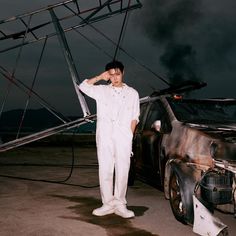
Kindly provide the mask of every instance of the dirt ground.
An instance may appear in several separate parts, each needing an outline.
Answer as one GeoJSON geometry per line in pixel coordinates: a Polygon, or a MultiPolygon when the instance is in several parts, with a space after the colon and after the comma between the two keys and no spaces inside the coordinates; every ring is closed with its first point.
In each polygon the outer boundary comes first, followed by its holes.
{"type": "MultiPolygon", "coordinates": [[[[72,236],[76,235],[83,236],[95,235],[100,236],[116,236],[120,235],[139,236],[144,236],[157,235],[162,236],[177,235],[197,235],[192,232],[192,226],[184,225],[175,220],[170,208],[168,201],[164,199],[164,194],[156,189],[146,184],[139,181],[135,182],[134,186],[128,188],[127,201],[128,199],[128,208],[135,212],[136,217],[132,219],[124,219],[113,214],[108,216],[100,217],[96,217],[91,214],[92,210],[101,205],[98,182],[98,168],[96,154],[96,150],[94,146],[73,147],[69,146],[35,146],[18,148],[12,151],[8,151],[0,154],[0,207],[1,211],[0,218],[0,236],[72,236]]],[[[218,213],[221,218],[224,217],[224,224],[226,220],[229,227],[230,235],[234,235],[236,229],[235,220],[232,215],[227,215],[218,213]]]]}

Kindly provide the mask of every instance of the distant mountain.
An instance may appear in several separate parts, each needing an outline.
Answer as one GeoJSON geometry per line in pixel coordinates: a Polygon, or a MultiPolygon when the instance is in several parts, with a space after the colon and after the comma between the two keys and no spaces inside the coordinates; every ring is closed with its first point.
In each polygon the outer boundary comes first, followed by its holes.
{"type": "MultiPolygon", "coordinates": [[[[40,109],[30,109],[26,111],[25,115],[20,132],[23,133],[33,133],[63,124],[64,123],[60,120],[54,115],[44,108],[40,109]]],[[[12,134],[17,133],[22,119],[22,117],[24,110],[22,109],[14,109],[16,110],[12,110],[4,112],[3,112],[1,117],[0,118],[0,138],[2,134],[7,134],[11,133],[12,134]]],[[[88,123],[81,126],[80,126],[77,132],[82,133],[95,133],[96,127],[96,122],[92,123],[88,123]]],[[[72,121],[77,119],[80,117],[74,116],[69,116],[64,118],[65,121],[72,121]]]]}
{"type": "MultiPolygon", "coordinates": [[[[20,109],[10,110],[12,111],[3,112],[0,118],[0,144],[6,143],[13,140],[17,138],[16,137],[20,138],[32,134],[60,125],[64,123],[46,109],[30,109],[26,111],[23,121],[22,126],[19,133],[19,127],[22,117],[24,110],[20,109]]],[[[77,128],[72,128],[71,130],[67,130],[61,133],[66,135],[61,135],[50,137],[44,139],[44,143],[57,144],[62,144],[71,143],[71,138],[75,133],[82,134],[77,137],[80,137],[75,140],[78,142],[85,144],[91,143],[94,144],[95,140],[94,136],[96,128],[96,123],[89,122],[82,125],[77,128]],[[87,135],[85,134],[93,134],[91,135],[87,135]]],[[[71,116],[63,119],[67,122],[75,120],[80,117],[71,116]]]]}
{"type": "MultiPolygon", "coordinates": [[[[30,109],[26,111],[22,124],[21,132],[33,132],[48,128],[62,124],[62,121],[61,121],[54,115],[44,108],[40,109],[30,109]]],[[[14,109],[16,110],[12,110],[4,112],[3,112],[1,117],[0,118],[0,132],[17,132],[19,128],[22,118],[24,110],[22,109],[14,109]]],[[[68,117],[67,120],[76,119],[76,117],[68,117]]]]}

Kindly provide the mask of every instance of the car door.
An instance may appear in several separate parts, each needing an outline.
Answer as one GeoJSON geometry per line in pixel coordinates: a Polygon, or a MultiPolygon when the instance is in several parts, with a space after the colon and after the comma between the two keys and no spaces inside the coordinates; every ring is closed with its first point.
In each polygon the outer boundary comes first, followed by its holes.
{"type": "Polygon", "coordinates": [[[136,130],[134,144],[135,142],[135,149],[136,166],[137,172],[142,178],[146,180],[150,183],[158,186],[162,184],[161,177],[161,173],[160,166],[161,168],[160,157],[160,144],[162,135],[160,131],[156,130],[153,125],[155,121],[160,120],[158,121],[164,122],[163,116],[165,112],[160,101],[156,99],[156,101],[151,102],[141,105],[141,109],[140,122],[136,130]]]}

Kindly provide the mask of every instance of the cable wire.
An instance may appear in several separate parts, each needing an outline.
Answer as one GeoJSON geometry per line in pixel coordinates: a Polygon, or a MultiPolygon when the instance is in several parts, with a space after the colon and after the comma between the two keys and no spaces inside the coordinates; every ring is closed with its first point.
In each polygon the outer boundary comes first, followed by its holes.
{"type": "Polygon", "coordinates": [[[67,182],[72,176],[74,170],[75,164],[75,158],[74,141],[74,136],[76,132],[77,134],[78,129],[78,128],[74,130],[72,136],[71,151],[72,149],[71,162],[70,169],[69,173],[65,179],[63,180],[53,181],[55,180],[39,179],[29,178],[17,176],[6,175],[0,174],[0,177],[4,177],[18,179],[23,180],[43,182],[57,184],[62,184],[66,185],[77,186],[83,188],[94,188],[99,187],[99,184],[95,185],[90,185],[92,186],[77,184],[67,183],[67,182]]]}
{"type": "MultiPolygon", "coordinates": [[[[125,54],[131,59],[138,65],[140,66],[153,75],[164,83],[169,86],[171,86],[171,84],[162,76],[161,76],[155,72],[146,65],[145,64],[140,62],[133,56],[129,53],[123,48],[119,45],[119,50],[121,51],[125,54]]],[[[113,57],[108,53],[106,52],[100,47],[90,39],[86,36],[80,32],[79,33],[78,29],[73,28],[73,30],[79,34],[87,40],[94,46],[104,53],[106,55],[111,58],[113,57]]],[[[114,45],[117,46],[117,43],[112,40],[111,38],[101,31],[94,26],[90,24],[88,24],[92,29],[102,36],[108,41],[114,45]]],[[[78,15],[79,18],[83,20],[85,20],[80,16],[78,15]]]]}
{"type": "Polygon", "coordinates": [[[28,107],[30,99],[32,95],[32,93],[36,80],[36,79],[39,69],[42,59],[43,55],[46,45],[47,41],[47,36],[45,40],[44,41],[44,42],[40,56],[37,66],[33,80],[29,91],[27,100],[25,106],[21,119],[17,133],[16,138],[18,138],[20,133],[20,131],[22,127],[24,118],[25,118],[26,111],[28,107]]]}

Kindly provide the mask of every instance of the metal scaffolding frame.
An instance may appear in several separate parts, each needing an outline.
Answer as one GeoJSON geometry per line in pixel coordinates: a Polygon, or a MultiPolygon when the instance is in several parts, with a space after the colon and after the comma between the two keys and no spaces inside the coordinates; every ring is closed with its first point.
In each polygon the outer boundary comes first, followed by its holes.
{"type": "MultiPolygon", "coordinates": [[[[96,115],[91,115],[83,94],[78,90],[77,85],[79,78],[66,38],[65,33],[78,28],[84,26],[100,21],[118,14],[127,13],[127,12],[141,7],[142,5],[139,0],[108,0],[104,1],[100,0],[94,1],[96,4],[88,9],[83,9],[78,0],[69,0],[63,2],[48,6],[31,12],[16,16],[0,21],[0,41],[13,43],[13,45],[7,45],[0,49],[0,53],[4,53],[19,48],[16,60],[15,67],[12,72],[7,71],[3,65],[0,65],[0,74],[12,84],[19,88],[28,95],[28,101],[33,95],[36,100],[55,116],[63,122],[63,124],[26,136],[19,138],[18,134],[15,140],[0,144],[0,153],[52,135],[96,120],[96,115]],[[73,82],[84,115],[85,116],[74,121],[69,121],[58,112],[39,95],[34,90],[34,80],[32,83],[31,87],[29,87],[15,77],[15,71],[22,51],[24,46],[33,43],[44,40],[44,46],[40,58],[41,59],[47,39],[54,36],[57,36],[73,82]],[[68,21],[71,19],[75,20],[76,24],[72,26],[68,26],[68,21]],[[39,23],[35,24],[34,18],[41,19],[43,20],[39,23]],[[12,26],[17,26],[17,31],[9,31],[12,26]],[[63,15],[60,16],[62,8],[64,10],[63,15]]],[[[34,78],[35,81],[37,73],[36,71],[34,78]]],[[[26,112],[27,106],[26,107],[24,113],[26,112]]],[[[40,63],[39,61],[38,66],[39,68],[40,63]]],[[[23,122],[24,117],[22,117],[23,122]]]]}
{"type": "MultiPolygon", "coordinates": [[[[57,32],[50,32],[50,28],[53,24],[53,20],[49,19],[49,18],[38,24],[31,26],[25,22],[30,18],[30,21],[34,21],[34,17],[40,17],[40,14],[44,15],[43,14],[48,11],[52,10],[56,11],[60,9],[58,8],[63,8],[64,11],[68,13],[66,16],[58,17],[58,21],[62,24],[68,20],[74,18],[76,18],[80,22],[72,26],[66,27],[62,27],[63,31],[66,32],[103,20],[114,16],[120,14],[142,7],[142,5],[139,0],[132,0],[128,7],[126,6],[127,0],[108,0],[102,3],[102,0],[97,0],[95,1],[97,4],[88,9],[83,9],[79,5],[79,0],[70,0],[48,6],[32,12],[16,16],[0,21],[0,27],[4,24],[9,24],[9,23],[21,25],[23,29],[19,31],[11,33],[7,33],[6,30],[0,29],[0,41],[8,39],[12,39],[16,40],[21,39],[24,35],[31,36],[31,38],[23,43],[25,45],[37,42],[57,35],[57,32]],[[48,33],[45,29],[43,35],[39,33],[41,28],[48,29],[48,33]]],[[[22,42],[21,43],[17,43],[12,46],[0,49],[0,53],[2,53],[12,49],[17,48],[22,46],[22,42]]]]}

